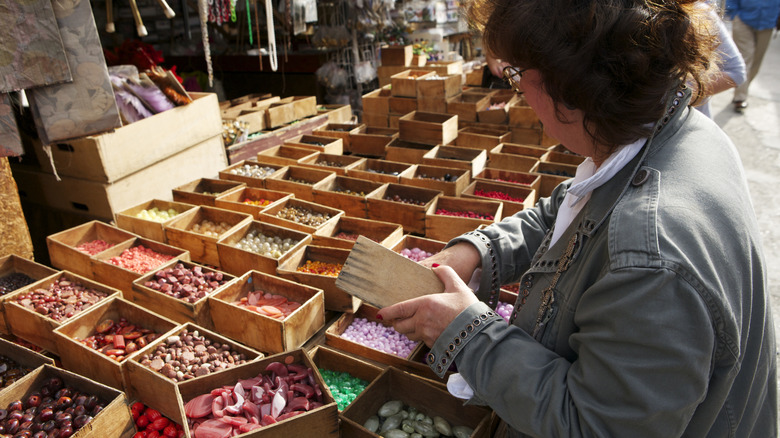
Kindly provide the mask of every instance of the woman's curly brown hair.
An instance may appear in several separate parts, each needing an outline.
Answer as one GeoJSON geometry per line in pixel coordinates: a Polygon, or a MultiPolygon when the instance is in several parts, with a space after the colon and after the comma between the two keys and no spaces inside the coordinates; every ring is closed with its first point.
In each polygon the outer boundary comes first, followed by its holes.
{"type": "Polygon", "coordinates": [[[583,111],[585,131],[608,152],[652,133],[654,123],[664,115],[668,93],[683,81],[694,82],[701,91],[706,85],[706,71],[712,60],[712,51],[716,43],[712,22],[707,17],[706,8],[696,5],[696,0],[473,0],[467,7],[470,21],[483,35],[483,44],[489,53],[517,67],[535,69],[540,72],[545,90],[556,103],[575,107],[583,111]]]}

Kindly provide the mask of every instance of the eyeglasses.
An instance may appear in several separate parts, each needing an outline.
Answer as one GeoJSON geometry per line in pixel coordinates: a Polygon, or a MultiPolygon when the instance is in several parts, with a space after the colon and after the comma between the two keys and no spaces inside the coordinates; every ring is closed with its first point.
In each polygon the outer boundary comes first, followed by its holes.
{"type": "Polygon", "coordinates": [[[516,67],[511,66],[507,66],[502,70],[504,79],[510,86],[514,92],[519,93],[524,92],[520,89],[519,84],[523,74],[527,69],[520,69],[516,67]]]}

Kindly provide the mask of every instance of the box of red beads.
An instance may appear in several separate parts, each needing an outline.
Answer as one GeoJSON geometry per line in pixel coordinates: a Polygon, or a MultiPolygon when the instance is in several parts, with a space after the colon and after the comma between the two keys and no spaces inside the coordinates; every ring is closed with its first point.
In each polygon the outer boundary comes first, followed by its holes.
{"type": "MultiPolygon", "coordinates": [[[[12,385],[0,392],[0,408],[9,413],[1,422],[7,433],[9,424],[17,416],[11,412],[18,411],[20,416],[29,408],[46,404],[55,404],[50,408],[52,418],[66,416],[71,419],[60,423],[58,436],[70,436],[81,438],[132,437],[135,431],[127,400],[122,392],[82,376],[47,364],[37,368],[12,385]],[[64,414],[67,409],[72,409],[72,413],[64,414]]],[[[32,426],[48,427],[41,417],[48,418],[48,409],[40,409],[43,413],[32,420],[32,426]]],[[[14,436],[33,436],[32,427],[27,435],[22,432],[24,426],[17,423],[14,436]]]]}
{"type": "Polygon", "coordinates": [[[360,218],[365,218],[367,208],[366,197],[382,188],[383,183],[347,176],[338,176],[319,188],[313,190],[313,199],[315,203],[332,207],[344,211],[345,215],[360,218]]]}
{"type": "Polygon", "coordinates": [[[241,226],[224,235],[217,243],[221,269],[226,272],[236,276],[240,276],[251,270],[255,270],[266,273],[275,274],[279,264],[291,256],[295,250],[309,244],[312,239],[311,235],[300,231],[258,221],[252,221],[241,226]]]}
{"type": "Polygon", "coordinates": [[[215,266],[219,266],[219,259],[217,247],[217,241],[224,235],[252,221],[252,217],[248,214],[236,212],[214,207],[200,206],[179,215],[174,219],[164,226],[167,244],[189,251],[191,259],[197,262],[215,266]]]}
{"type": "Polygon", "coordinates": [[[300,199],[294,197],[280,203],[270,206],[261,212],[258,219],[262,222],[276,225],[310,234],[318,230],[332,229],[339,217],[345,214],[343,210],[300,199]]]}
{"type": "Polygon", "coordinates": [[[437,197],[441,195],[441,191],[434,190],[397,184],[389,184],[378,191],[367,197],[367,218],[397,223],[403,226],[404,232],[425,234],[425,215],[427,210],[437,197]]]}
{"type": "Polygon", "coordinates": [[[37,263],[32,260],[21,257],[15,254],[11,254],[4,257],[0,257],[0,334],[10,332],[6,324],[5,315],[2,304],[6,297],[18,289],[55,274],[57,271],[44,265],[37,263]]]}
{"type": "Polygon", "coordinates": [[[3,303],[7,324],[12,334],[55,354],[59,354],[59,344],[53,330],[103,301],[122,296],[121,292],[117,289],[96,282],[68,271],[60,272],[24,287],[11,294],[3,303]]]}
{"type": "Polygon", "coordinates": [[[324,290],[325,309],[343,312],[355,312],[362,301],[347,293],[336,286],[335,282],[349,254],[350,250],[338,248],[311,245],[307,245],[294,252],[289,258],[279,265],[276,273],[283,278],[324,290]]]}
{"type": "Polygon", "coordinates": [[[401,432],[388,432],[392,430],[410,430],[423,436],[448,436],[482,438],[490,437],[491,429],[491,410],[483,406],[465,405],[463,401],[448,393],[446,389],[434,385],[416,376],[404,372],[393,367],[389,367],[361,393],[353,403],[341,413],[343,436],[373,438],[380,436],[399,436],[401,432]]]}
{"type": "Polygon", "coordinates": [[[425,165],[417,165],[412,174],[402,176],[400,180],[400,184],[441,191],[444,195],[451,196],[459,196],[460,194],[470,182],[470,171],[466,169],[425,165]]]}
{"type": "Polygon", "coordinates": [[[523,187],[515,184],[510,184],[480,180],[475,180],[465,189],[461,196],[465,198],[496,200],[502,202],[503,206],[503,217],[510,216],[526,208],[530,208],[534,206],[536,199],[536,191],[530,188],[523,187]]]}
{"type": "Polygon", "coordinates": [[[185,431],[188,438],[195,436],[193,429],[203,428],[202,432],[210,434],[196,436],[234,436],[239,434],[243,437],[302,437],[339,438],[339,430],[337,406],[331,395],[325,388],[325,382],[308,354],[302,349],[292,351],[271,356],[196,380],[182,382],[178,385],[182,409],[188,421],[185,431]]]}
{"type": "Polygon", "coordinates": [[[475,229],[481,225],[500,222],[502,215],[502,202],[483,199],[443,196],[439,196],[431,205],[426,213],[425,235],[431,239],[447,241],[464,233],[475,229]]]}
{"type": "Polygon", "coordinates": [[[88,277],[92,277],[93,263],[92,257],[116,244],[133,239],[138,236],[130,232],[123,230],[100,221],[94,220],[48,236],[46,240],[51,263],[54,267],[88,277]]]}
{"type": "Polygon", "coordinates": [[[204,178],[200,178],[186,184],[175,187],[172,191],[173,200],[177,202],[186,203],[196,205],[215,206],[215,200],[217,196],[223,195],[232,191],[236,191],[245,186],[246,184],[242,182],[222,179],[204,178]]]}
{"type": "Polygon", "coordinates": [[[219,172],[219,179],[228,180],[244,183],[249,187],[261,188],[265,188],[265,180],[269,177],[284,172],[286,166],[280,165],[275,165],[260,163],[253,160],[243,160],[224,169],[219,172]]]}
{"type": "Polygon", "coordinates": [[[124,365],[129,359],[138,354],[141,349],[161,336],[166,336],[179,326],[175,322],[156,313],[121,298],[117,297],[106,301],[73,318],[53,332],[59,347],[58,351],[63,367],[71,371],[87,376],[103,384],[122,390],[124,389],[124,365]]]}
{"type": "Polygon", "coordinates": [[[265,209],[283,202],[295,196],[290,193],[253,187],[244,187],[239,191],[233,192],[217,197],[215,204],[216,207],[241,213],[249,214],[255,219],[259,218],[261,212],[265,209]]]}
{"type": "Polygon", "coordinates": [[[178,406],[177,387],[181,382],[200,379],[264,357],[260,352],[201,327],[190,323],[179,326],[165,336],[161,336],[123,363],[124,387],[129,396],[141,400],[148,406],[173,419],[179,419],[181,414],[178,406]]]}
{"type": "Polygon", "coordinates": [[[389,248],[396,244],[403,236],[403,229],[401,225],[389,222],[346,216],[339,217],[339,219],[335,228],[326,232],[324,231],[316,231],[312,237],[312,245],[325,246],[338,248],[351,249],[359,236],[362,235],[367,237],[384,246],[389,248]]]}
{"type": "Polygon", "coordinates": [[[445,145],[438,145],[423,155],[422,164],[434,166],[450,167],[466,169],[470,171],[472,176],[476,174],[486,167],[487,159],[487,151],[483,149],[479,149],[466,147],[445,145]]]}
{"type": "Polygon", "coordinates": [[[297,165],[292,165],[286,167],[283,171],[266,178],[265,183],[265,187],[270,190],[274,190],[286,192],[294,194],[295,198],[311,202],[313,199],[312,190],[320,187],[336,177],[336,173],[326,168],[315,169],[304,167],[297,165]]]}
{"type": "Polygon", "coordinates": [[[321,289],[281,278],[277,276],[256,271],[249,271],[229,286],[209,298],[213,322],[216,331],[222,334],[263,352],[278,353],[299,348],[325,325],[325,294],[321,289]]]}
{"type": "Polygon", "coordinates": [[[0,338],[0,389],[9,386],[33,370],[45,364],[54,365],[54,359],[51,358],[5,339],[0,338]]]}
{"type": "Polygon", "coordinates": [[[178,215],[187,211],[195,208],[195,205],[159,199],[153,199],[120,212],[114,214],[114,219],[117,227],[145,238],[159,242],[166,243],[164,228],[165,225],[178,215]]]}
{"type": "Polygon", "coordinates": [[[161,315],[179,323],[185,323],[192,322],[206,328],[213,328],[208,300],[209,296],[223,289],[236,280],[236,277],[221,271],[194,263],[179,260],[175,264],[159,269],[152,270],[134,281],[132,299],[134,303],[157,312],[161,315]]]}

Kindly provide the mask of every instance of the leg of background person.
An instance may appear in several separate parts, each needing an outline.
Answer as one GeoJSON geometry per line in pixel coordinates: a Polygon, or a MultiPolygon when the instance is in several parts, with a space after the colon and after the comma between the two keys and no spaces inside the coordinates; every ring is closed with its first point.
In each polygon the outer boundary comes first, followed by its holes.
{"type": "Polygon", "coordinates": [[[746,82],[735,88],[733,102],[743,102],[747,100],[749,84],[757,72],[757,68],[753,70],[753,62],[756,45],[754,30],[743,22],[739,17],[735,17],[732,23],[732,36],[735,43],[744,60],[746,66],[747,76],[746,82]]]}

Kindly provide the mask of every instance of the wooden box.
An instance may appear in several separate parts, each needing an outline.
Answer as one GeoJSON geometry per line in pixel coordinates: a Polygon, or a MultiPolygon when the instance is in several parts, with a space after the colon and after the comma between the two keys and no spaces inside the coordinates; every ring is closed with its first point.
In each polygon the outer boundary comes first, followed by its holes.
{"type": "Polygon", "coordinates": [[[491,434],[491,410],[486,407],[474,405],[466,405],[463,400],[452,396],[446,389],[390,366],[359,395],[349,407],[342,412],[342,438],[374,438],[380,436],[364,428],[363,425],[370,416],[375,415],[382,405],[391,400],[400,400],[404,403],[431,417],[440,416],[452,426],[464,426],[473,430],[469,438],[488,438],[491,434]]]}
{"type": "MultiPolygon", "coordinates": [[[[224,169],[219,172],[219,178],[222,180],[239,182],[244,184],[248,187],[265,188],[265,180],[273,175],[277,175],[284,172],[286,166],[278,164],[269,164],[263,163],[253,160],[243,160],[224,169]],[[238,174],[239,169],[245,168],[246,165],[250,168],[256,168],[263,169],[263,173],[266,173],[265,170],[269,170],[265,177],[257,177],[238,174]]],[[[221,193],[218,197],[223,196],[233,191],[221,193]]],[[[216,206],[216,202],[212,205],[216,206]]]]}
{"type": "Polygon", "coordinates": [[[546,148],[541,147],[537,145],[528,145],[504,142],[504,143],[498,145],[488,152],[488,158],[491,165],[495,161],[500,161],[500,158],[507,156],[513,156],[518,155],[536,158],[538,160],[549,152],[546,148]]]}
{"type": "Polygon", "coordinates": [[[522,100],[513,103],[508,106],[509,125],[511,126],[525,128],[535,128],[541,126],[541,123],[535,111],[522,100]]]}
{"type": "Polygon", "coordinates": [[[434,72],[423,70],[418,70],[410,69],[395,74],[391,76],[391,95],[395,97],[406,97],[417,98],[417,83],[425,78],[435,76],[434,72]]]}
{"type": "Polygon", "coordinates": [[[368,112],[362,112],[362,120],[367,126],[374,127],[380,127],[385,128],[389,127],[389,116],[387,113],[383,114],[379,114],[368,112]]]}
{"type": "Polygon", "coordinates": [[[425,154],[422,159],[422,163],[431,166],[437,166],[466,169],[470,171],[471,175],[475,175],[482,171],[486,166],[487,160],[487,151],[482,149],[477,149],[443,145],[444,146],[437,146],[425,154]]]}
{"type": "Polygon", "coordinates": [[[430,77],[424,77],[417,81],[417,99],[433,99],[443,101],[448,98],[458,95],[461,91],[461,80],[459,76],[455,75],[443,75],[435,74],[430,77]]]}
{"type": "Polygon", "coordinates": [[[515,127],[511,127],[512,135],[511,143],[534,145],[541,145],[543,135],[543,131],[541,127],[525,128],[527,127],[515,127]]]}
{"type": "MultiPolygon", "coordinates": [[[[262,374],[269,374],[265,371],[268,364],[273,362],[290,363],[297,363],[312,369],[316,384],[323,388],[325,384],[315,365],[304,350],[298,349],[290,352],[274,355],[215,374],[206,376],[202,380],[182,382],[178,387],[181,403],[179,407],[182,411],[185,404],[196,397],[209,392],[213,389],[226,386],[234,387],[239,381],[254,378],[262,374]]],[[[311,410],[304,413],[241,435],[242,438],[299,437],[339,438],[338,411],[335,403],[329,392],[323,391],[323,406],[311,410]]],[[[194,436],[185,426],[186,438],[190,438],[194,436]]]]}
{"type": "Polygon", "coordinates": [[[303,134],[303,135],[287,140],[284,144],[324,153],[340,155],[344,153],[344,146],[343,142],[340,138],[336,138],[320,135],[303,134]]]}
{"type": "Polygon", "coordinates": [[[586,158],[586,157],[576,154],[568,152],[565,153],[561,152],[550,151],[541,158],[541,161],[561,164],[565,164],[575,166],[579,166],[586,158]]]}
{"type": "Polygon", "coordinates": [[[406,233],[425,234],[425,213],[437,196],[442,195],[441,191],[409,186],[398,184],[388,184],[367,198],[368,205],[367,218],[395,223],[402,225],[406,233]],[[405,203],[400,201],[388,200],[395,197],[412,200],[418,204],[405,203]]]}
{"type": "Polygon", "coordinates": [[[271,165],[285,166],[298,164],[300,160],[309,157],[313,156],[318,152],[313,150],[299,147],[281,144],[264,150],[258,153],[256,159],[257,162],[271,165]]]}
{"type": "Polygon", "coordinates": [[[363,109],[364,113],[370,113],[378,115],[387,115],[389,111],[389,98],[391,95],[390,86],[388,85],[372,91],[363,95],[362,100],[363,109]]]}
{"type": "Polygon", "coordinates": [[[404,115],[410,112],[418,110],[418,101],[413,97],[391,96],[388,101],[390,110],[389,115],[392,114],[404,115]]]}
{"type": "Polygon", "coordinates": [[[380,47],[381,64],[384,66],[409,66],[411,63],[413,55],[413,45],[390,45],[380,47]]]}
{"type": "Polygon", "coordinates": [[[337,248],[308,245],[296,251],[296,253],[280,264],[276,274],[283,278],[323,290],[325,309],[341,312],[355,312],[362,301],[346,293],[335,285],[337,276],[330,276],[298,271],[298,268],[305,265],[307,260],[333,264],[343,265],[349,255],[350,250],[337,248]]]}
{"type": "Polygon", "coordinates": [[[299,348],[325,325],[325,306],[323,290],[281,278],[273,274],[267,274],[250,270],[221,292],[210,297],[210,304],[216,331],[239,342],[265,352],[278,353],[299,348]],[[281,321],[236,304],[251,292],[260,291],[283,296],[291,301],[297,302],[302,305],[281,321]]]}
{"type": "Polygon", "coordinates": [[[175,216],[167,220],[160,222],[154,220],[138,217],[140,212],[156,208],[161,211],[167,211],[174,210],[178,215],[196,207],[190,204],[159,199],[153,199],[115,214],[115,222],[117,227],[142,237],[164,243],[166,243],[164,228],[165,225],[175,218],[175,216]]]}
{"type": "Polygon", "coordinates": [[[336,178],[336,173],[329,170],[322,170],[297,166],[288,166],[284,171],[267,179],[265,184],[267,189],[285,192],[294,194],[295,198],[307,201],[313,201],[313,190],[325,185],[330,181],[336,178]]]}
{"type": "Polygon", "coordinates": [[[328,232],[322,231],[316,231],[312,237],[312,245],[349,249],[352,249],[357,235],[362,235],[384,246],[389,248],[399,241],[403,236],[403,229],[399,224],[347,216],[339,217],[336,227],[328,232]],[[355,237],[355,239],[338,237],[342,233],[355,237]]]}
{"type": "Polygon", "coordinates": [[[317,115],[317,111],[316,96],[293,96],[292,103],[293,104],[294,120],[302,119],[308,117],[317,115]]]}
{"type": "Polygon", "coordinates": [[[95,220],[48,236],[46,240],[49,256],[52,266],[62,270],[67,270],[77,274],[89,277],[93,276],[92,256],[76,249],[79,245],[97,240],[102,240],[113,245],[133,239],[138,236],[131,233],[112,226],[100,221],[95,220]]]}
{"type": "Polygon", "coordinates": [[[470,171],[466,169],[444,167],[427,165],[417,165],[411,175],[406,175],[401,177],[400,183],[406,185],[419,187],[441,191],[444,195],[451,196],[459,196],[460,194],[470,182],[470,171]]]}
{"type": "Polygon", "coordinates": [[[457,115],[459,119],[470,121],[477,121],[477,113],[484,110],[489,105],[490,99],[489,95],[474,93],[462,93],[460,94],[448,99],[446,107],[447,113],[457,115]]]}
{"type": "Polygon", "coordinates": [[[385,159],[389,161],[393,161],[414,164],[418,164],[422,162],[422,157],[434,147],[432,145],[403,140],[399,138],[396,138],[385,146],[385,159]]]}
{"type": "Polygon", "coordinates": [[[338,218],[346,213],[342,210],[295,198],[291,198],[283,202],[268,208],[260,213],[258,220],[265,223],[274,224],[286,228],[300,231],[306,233],[311,234],[320,229],[329,229],[335,226],[338,218]],[[291,219],[287,219],[279,215],[285,208],[293,208],[299,210],[307,210],[316,215],[321,215],[329,218],[319,225],[310,225],[305,223],[297,222],[291,219]]]}
{"type": "Polygon", "coordinates": [[[265,112],[266,118],[265,124],[267,129],[277,128],[296,120],[295,110],[292,97],[287,97],[269,105],[265,112]]]}
{"type": "Polygon", "coordinates": [[[458,60],[454,61],[429,61],[426,65],[426,70],[430,70],[442,76],[447,75],[461,75],[463,72],[463,60],[458,60]]]}
{"type": "Polygon", "coordinates": [[[246,132],[253,133],[266,129],[266,107],[249,106],[251,107],[243,109],[236,108],[229,110],[223,110],[222,113],[223,120],[229,123],[233,123],[237,122],[245,125],[246,132]]]}
{"type": "Polygon", "coordinates": [[[507,184],[515,184],[537,190],[538,191],[540,187],[540,175],[526,172],[518,172],[488,167],[474,177],[474,180],[482,180],[507,184]]]}
{"type": "MultiPolygon", "coordinates": [[[[10,359],[20,366],[32,370],[46,364],[54,366],[56,362],[51,358],[10,341],[0,337],[0,355],[10,359]]],[[[0,385],[0,391],[11,384],[4,377],[3,382],[5,386],[0,385]]],[[[20,377],[15,380],[21,379],[21,375],[20,377]]]]}
{"type": "Polygon", "coordinates": [[[417,109],[422,112],[442,113],[446,113],[447,101],[443,98],[417,98],[417,109]]]}
{"type": "Polygon", "coordinates": [[[575,177],[577,165],[573,165],[558,163],[539,161],[530,171],[534,173],[551,175],[565,178],[566,179],[575,177]]]}
{"type": "Polygon", "coordinates": [[[239,190],[247,185],[241,182],[220,179],[206,178],[200,178],[172,189],[173,201],[195,205],[214,206],[216,197],[230,192],[239,190]]]}
{"type": "Polygon", "coordinates": [[[302,160],[297,166],[333,172],[338,175],[346,176],[350,168],[351,169],[362,164],[366,159],[352,155],[344,155],[317,153],[317,155],[302,160]]]}
{"type": "Polygon", "coordinates": [[[318,129],[313,130],[312,135],[319,136],[338,138],[342,140],[344,153],[348,153],[351,152],[351,145],[350,140],[351,134],[357,133],[366,128],[364,124],[329,123],[318,129]]]}
{"type": "Polygon", "coordinates": [[[564,182],[570,178],[547,174],[537,174],[539,177],[539,186],[537,190],[538,197],[549,197],[557,186],[563,182],[564,182]]]}
{"type": "Polygon", "coordinates": [[[539,158],[523,155],[519,155],[508,153],[493,153],[489,159],[489,165],[491,168],[518,172],[530,172],[536,167],[539,162],[539,158]]]}
{"type": "Polygon", "coordinates": [[[96,382],[89,378],[56,367],[50,364],[44,364],[0,392],[0,405],[6,407],[14,400],[25,400],[34,393],[38,393],[45,383],[52,377],[58,377],[67,386],[88,394],[97,396],[101,403],[105,403],[105,407],[85,426],[72,435],[73,438],[104,438],[108,437],[131,438],[135,432],[135,425],[128,404],[126,396],[120,391],[96,382]]]}
{"type": "Polygon", "coordinates": [[[451,143],[458,135],[458,117],[449,114],[427,113],[416,111],[405,115],[399,119],[399,138],[410,141],[433,145],[438,145],[451,143]]]}
{"type": "Polygon", "coordinates": [[[466,72],[466,85],[473,86],[481,86],[483,79],[484,65],[482,66],[478,66],[474,67],[470,72],[466,72]]]}
{"type": "MultiPolygon", "coordinates": [[[[44,265],[37,263],[32,260],[21,257],[15,254],[11,254],[4,257],[0,257],[0,279],[13,274],[23,274],[29,277],[34,281],[38,281],[51,276],[57,273],[57,271],[44,265]]],[[[0,334],[6,333],[10,333],[10,329],[6,326],[5,314],[3,308],[3,301],[17,290],[22,289],[21,287],[15,290],[4,292],[0,291],[0,334]]]]}
{"type": "Polygon", "coordinates": [[[508,111],[510,105],[517,99],[517,95],[513,90],[509,89],[510,90],[503,90],[491,96],[487,107],[477,113],[477,119],[480,123],[497,124],[507,124],[509,120],[508,111]],[[491,109],[492,105],[496,108],[491,109]]]}
{"type": "MultiPolygon", "coordinates": [[[[361,379],[369,384],[381,375],[383,368],[368,362],[357,357],[346,354],[335,349],[330,348],[324,345],[319,345],[310,351],[311,357],[313,361],[318,368],[321,374],[323,370],[342,373],[346,373],[355,378],[361,379]]],[[[327,384],[324,390],[330,392],[332,397],[334,396],[327,384]]]]}
{"type": "Polygon", "coordinates": [[[217,208],[228,210],[251,215],[254,219],[258,219],[260,214],[263,210],[293,197],[294,195],[286,192],[250,187],[245,187],[240,190],[217,197],[215,204],[217,208]]]}
{"type": "Polygon", "coordinates": [[[139,272],[115,265],[108,261],[113,257],[120,256],[125,250],[140,246],[171,257],[171,259],[151,268],[156,271],[174,264],[179,260],[190,261],[189,251],[144,238],[135,238],[135,239],[123,242],[93,257],[93,280],[120,290],[126,299],[132,300],[133,290],[132,285],[135,280],[149,271],[139,272]]]}
{"type": "Polygon", "coordinates": [[[310,243],[313,236],[303,232],[257,221],[253,221],[245,224],[225,235],[218,241],[217,246],[222,270],[236,276],[241,276],[250,270],[254,270],[270,274],[275,274],[279,263],[286,259],[297,249],[310,243]],[[278,237],[282,239],[290,239],[291,247],[284,251],[279,258],[275,258],[235,247],[237,243],[251,231],[257,232],[269,237],[278,237]]]}
{"type": "Polygon", "coordinates": [[[462,128],[458,131],[458,135],[453,145],[464,147],[488,150],[494,149],[498,145],[507,141],[511,138],[511,133],[508,129],[504,130],[488,129],[472,126],[462,128]]]}
{"type": "Polygon", "coordinates": [[[313,198],[315,203],[335,208],[344,211],[345,215],[361,218],[365,218],[367,208],[366,197],[382,187],[382,183],[373,181],[345,176],[338,176],[313,191],[313,198]]]}
{"type": "Polygon", "coordinates": [[[328,118],[328,123],[349,123],[353,117],[352,109],[350,104],[324,104],[317,107],[318,114],[326,114],[328,118]]]}
{"type": "Polygon", "coordinates": [[[152,280],[160,269],[156,269],[137,279],[133,284],[133,303],[157,312],[162,316],[180,324],[191,322],[205,328],[212,329],[213,327],[208,300],[209,296],[213,295],[229,286],[237,277],[220,270],[212,269],[208,267],[185,261],[178,261],[174,267],[180,264],[191,270],[196,267],[200,267],[203,273],[217,272],[222,274],[223,284],[196,301],[191,303],[145,286],[146,282],[152,280]]]}
{"type": "Polygon", "coordinates": [[[414,171],[415,166],[404,162],[399,162],[380,159],[367,159],[363,164],[350,170],[348,176],[381,183],[399,183],[402,176],[410,176],[414,171]]]}
{"type": "MultiPolygon", "coordinates": [[[[146,406],[158,411],[168,418],[182,420],[178,404],[178,389],[179,383],[157,371],[140,363],[143,354],[150,354],[159,346],[167,346],[167,336],[159,338],[124,362],[123,367],[123,374],[125,391],[132,397],[143,401],[146,406]]],[[[193,324],[187,323],[176,327],[169,334],[175,336],[185,331],[191,332],[196,330],[204,337],[212,343],[217,342],[223,345],[228,345],[231,351],[245,355],[247,362],[252,362],[264,357],[262,353],[214,332],[193,324]]],[[[201,380],[208,376],[228,370],[222,370],[198,377],[189,380],[194,381],[201,380]]]]}
{"type": "Polygon", "coordinates": [[[492,200],[498,200],[493,198],[476,195],[476,191],[491,192],[498,192],[516,199],[524,199],[520,202],[507,200],[500,200],[503,204],[503,209],[502,213],[503,217],[508,217],[524,209],[533,207],[536,201],[536,192],[532,189],[513,184],[506,184],[481,180],[475,180],[462,192],[462,197],[474,198],[492,200]]]}
{"type": "Polygon", "coordinates": [[[54,335],[53,330],[70,321],[84,312],[112,298],[121,296],[121,292],[117,289],[104,285],[68,271],[62,271],[18,290],[6,296],[3,302],[6,321],[11,334],[30,342],[55,354],[59,354],[58,343],[54,335]],[[58,321],[41,314],[21,305],[17,301],[21,294],[27,291],[41,288],[48,290],[49,286],[60,279],[80,283],[86,287],[107,294],[94,305],[88,307],[68,318],[58,321]]]}
{"type": "Polygon", "coordinates": [[[398,137],[398,129],[382,128],[370,126],[366,126],[364,130],[358,133],[351,134],[351,147],[353,155],[372,157],[383,157],[385,154],[385,148],[390,142],[398,137]]]}
{"type": "Polygon", "coordinates": [[[447,241],[466,232],[475,230],[481,225],[487,225],[501,221],[502,205],[501,201],[482,200],[458,197],[439,196],[429,208],[426,215],[425,236],[436,240],[447,241]],[[466,213],[472,212],[476,214],[488,217],[483,219],[478,218],[439,214],[440,208],[451,212],[466,213]]]}
{"type": "Polygon", "coordinates": [[[171,334],[178,326],[175,322],[152,311],[118,297],[99,304],[66,322],[53,332],[59,347],[59,355],[64,368],[91,378],[99,382],[120,390],[124,390],[124,365],[128,359],[138,356],[141,350],[137,351],[126,356],[120,361],[115,360],[108,356],[81,343],[80,340],[96,334],[96,326],[107,319],[117,322],[121,318],[125,318],[129,323],[137,327],[151,330],[160,337],[165,337],[171,334]]]}
{"type": "Polygon", "coordinates": [[[168,244],[177,247],[190,251],[190,258],[197,262],[216,266],[220,264],[216,244],[220,237],[252,220],[251,215],[212,207],[200,206],[192,210],[181,214],[164,227],[168,244]],[[207,220],[215,224],[226,223],[230,228],[218,236],[211,236],[198,232],[193,231],[194,226],[202,223],[207,220]]]}

